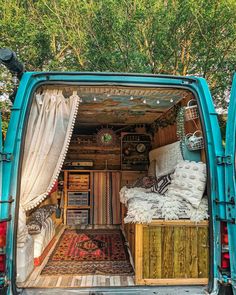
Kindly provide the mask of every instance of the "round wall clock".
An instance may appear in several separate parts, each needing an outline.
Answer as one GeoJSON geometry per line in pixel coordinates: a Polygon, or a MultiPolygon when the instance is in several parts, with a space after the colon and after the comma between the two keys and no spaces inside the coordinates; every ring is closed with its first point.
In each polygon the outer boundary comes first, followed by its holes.
{"type": "Polygon", "coordinates": [[[96,137],[97,137],[97,143],[102,146],[110,146],[115,145],[116,141],[116,136],[115,132],[112,129],[106,128],[99,130],[96,137]]]}
{"type": "Polygon", "coordinates": [[[145,152],[147,147],[146,146],[144,143],[141,143],[137,144],[136,148],[137,152],[142,153],[144,153],[145,152]]]}

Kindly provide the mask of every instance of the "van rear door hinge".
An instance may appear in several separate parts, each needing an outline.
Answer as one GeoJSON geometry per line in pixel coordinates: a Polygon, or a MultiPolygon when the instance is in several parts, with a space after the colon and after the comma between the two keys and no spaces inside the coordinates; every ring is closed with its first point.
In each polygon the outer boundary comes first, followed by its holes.
{"type": "MultiPolygon", "coordinates": [[[[7,200],[0,200],[0,205],[4,204],[8,204],[10,205],[14,202],[14,198],[13,200],[12,196],[7,200]]],[[[9,215],[5,218],[0,218],[0,223],[7,222],[11,221],[12,217],[13,216],[9,215]]]]}
{"type": "Polygon", "coordinates": [[[223,204],[230,205],[235,205],[235,198],[233,197],[231,197],[229,201],[220,201],[217,199],[216,199],[213,201],[217,204],[220,204],[225,205],[223,204]]]}
{"type": "Polygon", "coordinates": [[[229,219],[223,219],[218,216],[216,216],[216,220],[219,221],[233,224],[236,224],[236,222],[235,218],[229,219]]]}
{"type": "Polygon", "coordinates": [[[216,157],[217,161],[217,164],[220,165],[232,165],[232,159],[231,155],[227,155],[229,156],[218,156],[216,157]]]}
{"type": "Polygon", "coordinates": [[[14,200],[11,196],[9,199],[10,200],[6,200],[4,201],[0,200],[0,204],[2,204],[6,203],[10,204],[14,202],[14,200]]]}
{"type": "Polygon", "coordinates": [[[9,153],[0,153],[0,162],[6,161],[4,162],[9,162],[13,160],[13,154],[9,153]]]}

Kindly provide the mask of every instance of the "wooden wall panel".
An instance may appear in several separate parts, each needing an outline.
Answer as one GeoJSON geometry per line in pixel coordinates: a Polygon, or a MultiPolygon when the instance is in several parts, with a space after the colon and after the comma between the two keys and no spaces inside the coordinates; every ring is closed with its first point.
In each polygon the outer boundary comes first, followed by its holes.
{"type": "MultiPolygon", "coordinates": [[[[153,149],[166,145],[176,142],[178,140],[176,132],[177,132],[176,125],[177,124],[173,124],[168,126],[164,128],[159,128],[155,134],[153,138],[152,147],[153,149]]],[[[202,130],[201,125],[199,120],[194,120],[196,121],[191,121],[185,122],[185,134],[192,133],[197,130],[202,130]]],[[[206,162],[205,152],[204,148],[202,151],[201,149],[201,161],[206,162]]]]}
{"type": "Polygon", "coordinates": [[[122,171],[121,174],[121,187],[131,185],[133,185],[136,180],[142,177],[147,175],[147,171],[122,171]]]}
{"type": "Polygon", "coordinates": [[[186,233],[185,247],[186,265],[189,267],[186,267],[186,273],[187,277],[197,278],[198,276],[198,263],[199,259],[198,254],[198,236],[196,233],[196,228],[194,227],[187,227],[185,231],[186,233]],[[191,255],[188,254],[191,253],[191,255]]]}
{"type": "MultiPolygon", "coordinates": [[[[168,282],[168,284],[198,284],[207,283],[209,270],[209,250],[208,223],[205,221],[196,226],[192,221],[185,220],[183,221],[157,221],[148,225],[137,225],[135,226],[142,229],[142,234],[139,236],[136,235],[136,249],[135,247],[137,261],[135,262],[136,280],[136,284],[154,284],[152,285],[168,282]]],[[[136,233],[138,232],[136,228],[136,233]]]]}
{"type": "Polygon", "coordinates": [[[153,149],[157,148],[158,147],[173,143],[174,142],[178,140],[177,138],[176,131],[176,124],[172,125],[170,125],[164,128],[159,128],[155,134],[153,140],[153,149]]]}
{"type": "Polygon", "coordinates": [[[150,277],[150,250],[151,252],[150,246],[149,239],[150,241],[149,232],[149,228],[147,227],[143,227],[143,268],[142,270],[145,277],[150,277]]]}
{"type": "Polygon", "coordinates": [[[135,227],[136,229],[135,224],[124,224],[124,229],[127,241],[128,241],[131,254],[134,261],[135,261],[135,227]]]}
{"type": "MultiPolygon", "coordinates": [[[[162,245],[161,241],[162,239],[161,234],[162,236],[161,228],[155,227],[150,227],[149,230],[149,252],[150,250],[149,257],[150,261],[149,266],[149,277],[154,278],[161,278],[162,270],[161,260],[162,252],[162,245]]],[[[144,244],[145,246],[145,242],[144,240],[144,244]]],[[[145,253],[145,248],[144,251],[145,253]]]]}
{"type": "Polygon", "coordinates": [[[199,258],[198,267],[198,276],[201,278],[207,277],[208,276],[209,262],[209,243],[208,238],[209,240],[208,233],[204,228],[199,228],[198,231],[198,260],[199,258]]]}
{"type": "Polygon", "coordinates": [[[187,270],[188,266],[186,263],[187,258],[190,253],[185,252],[186,233],[186,229],[182,226],[174,227],[173,238],[174,243],[173,248],[173,273],[173,277],[176,277],[185,278],[186,274],[186,268],[187,270]]]}
{"type": "Polygon", "coordinates": [[[94,163],[94,169],[100,170],[101,169],[105,169],[112,170],[120,169],[120,145],[117,145],[113,147],[103,147],[99,146],[95,143],[91,142],[89,145],[79,144],[76,140],[72,140],[70,144],[67,155],[66,162],[82,160],[92,160],[94,163]]]}

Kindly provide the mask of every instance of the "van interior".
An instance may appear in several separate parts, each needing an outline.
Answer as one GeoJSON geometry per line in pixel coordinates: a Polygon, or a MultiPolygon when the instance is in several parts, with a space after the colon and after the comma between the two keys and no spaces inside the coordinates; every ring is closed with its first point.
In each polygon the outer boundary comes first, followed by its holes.
{"type": "MultiPolygon", "coordinates": [[[[57,99],[60,95],[66,100],[77,95],[79,103],[76,117],[72,120],[64,147],[64,154],[60,156],[64,164],[56,168],[57,172],[50,181],[47,172],[51,159],[47,159],[44,170],[37,177],[39,182],[44,178],[53,184],[40,200],[24,207],[25,219],[19,215],[19,224],[26,223],[25,239],[21,239],[18,232],[17,251],[17,286],[25,288],[66,288],[108,286],[163,285],[207,285],[209,278],[209,245],[208,194],[204,139],[196,97],[188,90],[183,88],[142,86],[84,85],[41,85],[34,93],[33,99],[41,106],[46,92],[51,95],[51,104],[58,103],[57,99]]],[[[34,133],[29,124],[39,119],[30,112],[27,133],[34,133]]],[[[26,135],[24,153],[28,152],[28,145],[32,144],[37,146],[38,142],[29,142],[26,135]]],[[[63,128],[63,124],[56,131],[55,136],[58,140],[63,128]]],[[[33,175],[29,174],[27,178],[28,183],[33,175]]],[[[52,143],[56,149],[57,141],[52,143]]],[[[50,112],[45,108],[44,113],[50,112]]],[[[44,132],[49,132],[45,127],[44,132]]]]}

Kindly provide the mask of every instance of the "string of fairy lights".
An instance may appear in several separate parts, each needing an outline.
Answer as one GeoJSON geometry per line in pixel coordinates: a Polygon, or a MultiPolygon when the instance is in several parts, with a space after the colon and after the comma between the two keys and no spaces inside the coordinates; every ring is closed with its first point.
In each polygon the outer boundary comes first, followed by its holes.
{"type": "MultiPolygon", "coordinates": [[[[140,98],[135,98],[134,96],[130,96],[129,99],[131,101],[135,101],[133,100],[138,99],[142,102],[140,103],[147,104],[149,100],[153,100],[154,99],[140,98]]],[[[98,98],[95,96],[93,96],[93,101],[95,102],[104,101],[105,99],[98,98]]],[[[157,99],[156,102],[157,105],[161,104],[161,100],[159,99],[157,99]]],[[[168,100],[170,101],[168,102],[173,103],[174,101],[174,99],[172,98],[168,100]]],[[[83,103],[84,101],[82,97],[80,97],[80,103],[83,103]]],[[[106,95],[108,99],[109,98],[111,97],[111,94],[108,94],[106,95]]]]}

